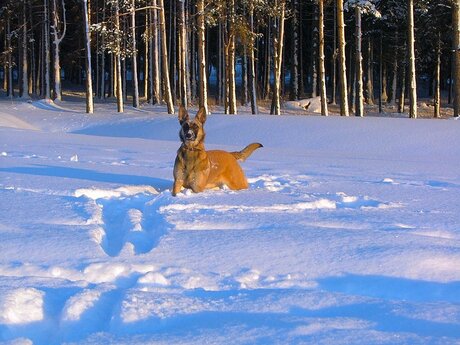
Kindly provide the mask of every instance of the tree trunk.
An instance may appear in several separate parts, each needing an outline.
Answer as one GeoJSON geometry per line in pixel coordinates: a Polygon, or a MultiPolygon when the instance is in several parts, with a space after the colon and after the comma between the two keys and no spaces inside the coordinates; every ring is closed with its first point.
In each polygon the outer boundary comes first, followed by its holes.
{"type": "Polygon", "coordinates": [[[410,107],[409,118],[417,118],[417,91],[416,78],[415,55],[415,45],[414,22],[414,0],[407,0],[408,6],[408,40],[409,48],[408,46],[409,56],[409,95],[410,107]]]}
{"type": "Polygon", "coordinates": [[[338,29],[339,51],[339,73],[340,77],[341,111],[341,116],[349,116],[348,98],[347,89],[346,61],[345,52],[345,30],[344,15],[343,0],[337,0],[337,19],[338,29]]]}
{"type": "Polygon", "coordinates": [[[337,93],[337,58],[338,54],[337,45],[337,2],[333,0],[333,7],[334,11],[333,18],[334,23],[333,24],[333,46],[332,69],[332,104],[335,105],[337,104],[337,97],[336,99],[337,93]]]}
{"type": "Polygon", "coordinates": [[[435,81],[434,104],[434,115],[435,119],[440,117],[441,97],[441,42],[441,32],[438,33],[437,51],[437,55],[435,71],[435,81]]]}
{"type": "Polygon", "coordinates": [[[58,15],[58,11],[56,1],[58,0],[53,0],[53,32],[54,58],[54,99],[62,100],[61,76],[60,55],[60,44],[66,33],[66,12],[65,7],[64,0],[62,0],[63,22],[64,25],[62,33],[60,35],[58,28],[59,24],[58,15]]]}
{"type": "Polygon", "coordinates": [[[22,47],[22,84],[20,97],[25,98],[30,98],[28,93],[29,89],[28,84],[28,57],[27,50],[28,52],[27,37],[27,31],[26,0],[23,0],[23,18],[22,47]]]}
{"type": "MultiPolygon", "coordinates": [[[[152,104],[160,103],[161,97],[161,86],[160,77],[161,73],[160,64],[160,45],[158,31],[158,12],[155,8],[152,13],[153,17],[152,18],[153,23],[151,39],[152,41],[150,45],[151,53],[151,65],[152,75],[151,79],[152,91],[152,104]]],[[[153,0],[152,5],[155,6],[157,5],[157,0],[153,0]]]]}
{"type": "Polygon", "coordinates": [[[160,14],[160,29],[162,49],[162,72],[164,88],[164,92],[165,100],[167,105],[168,113],[170,114],[174,114],[174,109],[170,83],[168,62],[168,58],[166,30],[165,19],[164,0],[159,0],[160,14]]]}
{"type": "Polygon", "coordinates": [[[291,62],[291,100],[295,100],[299,99],[299,91],[298,68],[298,61],[299,31],[299,23],[298,16],[299,16],[297,8],[298,8],[298,0],[293,0],[292,7],[293,7],[292,20],[292,38],[291,47],[292,51],[291,62]]]}
{"type": "Polygon", "coordinates": [[[271,110],[271,114],[280,115],[281,101],[281,78],[282,60],[283,54],[284,32],[285,8],[285,0],[280,0],[280,14],[277,33],[274,32],[274,75],[275,75],[273,91],[273,96],[271,110]]]}
{"type": "Polygon", "coordinates": [[[268,22],[267,29],[267,33],[265,39],[265,50],[264,61],[265,59],[264,66],[264,99],[268,99],[270,94],[270,88],[271,66],[271,36],[271,19],[269,19],[268,22]]]}
{"type": "MultiPolygon", "coordinates": [[[[255,54],[254,50],[255,42],[254,35],[249,46],[249,74],[248,79],[249,87],[249,91],[251,106],[251,110],[252,114],[258,114],[257,95],[257,84],[255,72],[255,54]]],[[[249,17],[250,25],[250,30],[253,35],[254,33],[254,0],[251,0],[250,5],[250,13],[249,17]]]]}
{"type": "Polygon", "coordinates": [[[135,6],[135,0],[132,0],[131,7],[132,5],[131,12],[131,22],[132,44],[132,49],[133,53],[132,58],[132,72],[133,94],[133,108],[139,108],[139,90],[137,60],[137,53],[136,30],[135,6]]]}
{"type": "MultiPolygon", "coordinates": [[[[121,57],[121,49],[120,42],[121,38],[118,34],[116,38],[115,64],[115,68],[114,72],[115,76],[115,81],[114,85],[117,102],[117,111],[121,113],[124,111],[124,105],[122,80],[121,57]]],[[[115,29],[118,33],[120,30],[119,7],[118,0],[113,3],[115,12],[115,29]]]]}
{"type": "MultiPolygon", "coordinates": [[[[105,85],[105,56],[105,51],[104,48],[101,54],[101,64],[100,81],[100,85],[99,98],[105,99],[106,94],[105,93],[106,86],[105,85]]],[[[102,19],[105,23],[106,14],[106,12],[105,5],[106,7],[106,3],[104,0],[103,5],[103,14],[102,19]]],[[[103,48],[104,46],[105,40],[104,35],[101,35],[101,44],[103,48]]]]}
{"type": "Polygon", "coordinates": [[[50,74],[49,70],[50,66],[50,51],[49,28],[49,9],[48,0],[44,0],[44,15],[45,19],[44,24],[44,51],[45,55],[44,60],[44,70],[43,72],[44,76],[43,80],[44,90],[44,97],[47,101],[51,98],[50,87],[50,74]]]}
{"type": "Polygon", "coordinates": [[[373,49],[372,42],[370,34],[369,35],[367,43],[367,68],[366,73],[367,71],[366,82],[366,103],[370,105],[374,105],[374,99],[373,78],[373,49]]]}
{"type": "Polygon", "coordinates": [[[229,4],[227,9],[228,21],[228,29],[226,47],[226,74],[228,93],[227,92],[228,106],[228,114],[237,114],[236,93],[236,87],[235,64],[235,30],[236,32],[235,23],[235,1],[231,0],[229,4]]]}
{"type": "Polygon", "coordinates": [[[394,56],[392,77],[391,88],[391,98],[390,98],[388,103],[391,105],[393,105],[395,104],[396,96],[397,82],[398,66],[398,60],[397,55],[399,55],[395,52],[394,56]]]}
{"type": "Polygon", "coordinates": [[[144,48],[144,63],[143,72],[144,90],[143,95],[148,103],[151,98],[151,93],[149,92],[150,86],[150,82],[151,74],[149,71],[151,65],[150,60],[150,54],[151,50],[150,48],[151,38],[150,40],[151,32],[150,28],[151,18],[150,20],[151,13],[150,9],[146,9],[145,15],[144,48]]]}
{"type": "Polygon", "coordinates": [[[320,86],[321,108],[321,114],[324,116],[328,116],[327,98],[326,85],[325,60],[324,48],[325,44],[324,23],[324,0],[319,0],[319,14],[318,18],[319,44],[319,76],[320,86]]]}
{"type": "Polygon", "coordinates": [[[361,10],[358,5],[355,8],[355,14],[356,26],[355,35],[356,43],[355,62],[356,76],[355,107],[355,115],[360,117],[364,116],[364,92],[363,83],[362,52],[362,43],[361,14],[361,10]]]}
{"type": "Polygon", "coordinates": [[[207,66],[206,62],[206,38],[205,31],[204,8],[204,0],[197,0],[197,12],[198,40],[198,59],[199,81],[199,106],[204,108],[206,114],[208,113],[207,86],[207,77],[206,70],[207,66]]]}
{"type": "Polygon", "coordinates": [[[92,77],[91,56],[91,45],[89,15],[88,11],[87,0],[83,0],[83,13],[85,29],[85,40],[86,62],[86,112],[91,114],[94,112],[93,103],[92,77]]]}
{"type": "Polygon", "coordinates": [[[453,99],[454,113],[454,117],[459,117],[460,111],[460,21],[460,0],[453,0],[452,13],[453,39],[453,99]]]}
{"type": "MultiPolygon", "coordinates": [[[[318,56],[317,57],[318,51],[318,31],[316,25],[313,25],[312,44],[312,60],[311,64],[312,66],[311,85],[312,93],[312,97],[317,97],[318,81],[317,83],[318,77],[318,70],[317,66],[318,56]]],[[[318,18],[317,7],[315,4],[314,7],[313,23],[317,23],[318,22],[318,18]]]]}
{"type": "Polygon", "coordinates": [[[6,72],[4,77],[7,82],[6,83],[7,96],[11,97],[11,99],[14,95],[13,80],[13,67],[12,52],[13,50],[11,42],[12,35],[11,30],[11,22],[10,18],[11,12],[8,12],[7,15],[6,41],[7,55],[7,67],[6,72]]]}
{"type": "MultiPolygon", "coordinates": [[[[401,70],[401,91],[399,101],[398,111],[399,113],[403,113],[405,108],[405,103],[406,83],[406,70],[407,66],[403,63],[401,70]]],[[[407,45],[405,42],[404,47],[404,52],[405,56],[404,60],[407,60],[407,45]]]]}
{"type": "Polygon", "coordinates": [[[185,22],[185,0],[177,0],[177,7],[179,12],[178,19],[178,29],[179,33],[178,37],[179,43],[178,62],[179,68],[179,92],[180,102],[182,106],[187,107],[187,82],[186,59],[186,54],[187,48],[185,22]]]}

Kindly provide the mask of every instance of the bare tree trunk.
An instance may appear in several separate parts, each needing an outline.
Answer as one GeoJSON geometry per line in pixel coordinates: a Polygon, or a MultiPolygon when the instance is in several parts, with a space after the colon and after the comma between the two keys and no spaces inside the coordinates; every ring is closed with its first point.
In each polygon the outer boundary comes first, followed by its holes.
{"type": "MultiPolygon", "coordinates": [[[[151,28],[152,30],[150,47],[151,51],[151,69],[152,75],[151,79],[152,99],[152,104],[160,103],[161,97],[161,80],[160,76],[161,72],[160,65],[160,50],[158,30],[158,12],[155,8],[152,13],[152,17],[153,25],[151,28]]],[[[157,0],[153,0],[152,5],[155,6],[157,5],[157,0]]]]}
{"type": "Polygon", "coordinates": [[[271,114],[280,115],[281,101],[281,78],[282,60],[283,54],[284,32],[285,8],[285,0],[280,0],[280,13],[277,36],[274,32],[275,41],[274,39],[274,71],[275,77],[273,91],[273,96],[271,110],[271,114]]]}
{"type": "Polygon", "coordinates": [[[321,114],[324,116],[328,116],[327,98],[326,83],[325,62],[324,45],[325,47],[324,20],[324,0],[319,0],[319,14],[318,18],[319,44],[319,76],[320,86],[321,108],[321,114]]]}
{"type": "Polygon", "coordinates": [[[206,36],[205,31],[204,8],[204,0],[197,0],[197,15],[198,37],[198,59],[199,81],[199,106],[204,108],[206,115],[208,112],[207,87],[207,76],[206,71],[207,67],[206,54],[206,36]]]}
{"type": "Polygon", "coordinates": [[[440,117],[441,97],[441,33],[439,30],[438,34],[437,51],[437,55],[435,73],[435,82],[434,103],[434,115],[435,119],[440,117]]]}
{"type": "Polygon", "coordinates": [[[396,97],[397,81],[398,67],[398,63],[397,52],[395,52],[394,56],[393,67],[393,71],[391,87],[391,98],[390,98],[388,103],[391,105],[394,105],[395,103],[396,97]]]}
{"type": "Polygon", "coordinates": [[[28,86],[28,56],[27,52],[28,48],[27,41],[27,31],[26,0],[23,0],[23,15],[22,46],[22,84],[20,92],[20,96],[23,98],[29,98],[28,91],[29,87],[28,86]]]}
{"type": "Polygon", "coordinates": [[[337,97],[336,99],[337,93],[337,58],[338,54],[337,45],[337,2],[333,1],[334,16],[333,21],[334,21],[333,26],[333,48],[332,69],[332,104],[337,104],[337,97]]]}
{"type": "MultiPolygon", "coordinates": [[[[255,70],[255,55],[254,50],[255,40],[253,35],[249,49],[250,49],[249,54],[249,76],[248,80],[249,84],[249,90],[252,114],[258,114],[257,95],[257,90],[255,70]]],[[[250,5],[250,18],[249,16],[251,34],[254,34],[254,0],[251,0],[250,5]]]]}
{"type": "MultiPolygon", "coordinates": [[[[312,93],[312,97],[317,97],[318,81],[318,70],[317,66],[318,56],[317,57],[318,51],[318,33],[317,28],[314,24],[313,26],[312,43],[312,76],[311,83],[312,93]]],[[[315,4],[314,7],[314,14],[313,23],[317,23],[318,19],[317,8],[315,4]]]]}
{"type": "Polygon", "coordinates": [[[454,117],[459,117],[460,113],[460,0],[453,0],[452,13],[453,39],[453,82],[453,97],[454,117]]]}
{"type": "Polygon", "coordinates": [[[60,54],[60,45],[62,40],[65,36],[66,32],[66,13],[64,0],[62,0],[63,26],[63,30],[60,35],[58,28],[59,24],[59,19],[57,6],[56,1],[58,0],[53,0],[53,24],[52,28],[54,51],[54,99],[62,100],[61,77],[60,54]]]}
{"type": "Polygon", "coordinates": [[[44,62],[44,79],[43,77],[44,83],[44,98],[48,100],[51,98],[50,85],[50,75],[49,71],[50,65],[50,50],[49,27],[49,9],[48,0],[44,0],[44,14],[45,18],[44,25],[44,51],[45,55],[44,62]]]}
{"type": "Polygon", "coordinates": [[[408,40],[409,48],[408,46],[409,56],[409,93],[410,107],[409,118],[417,118],[417,91],[416,78],[415,55],[415,45],[414,22],[414,0],[407,0],[408,6],[408,40]]]}
{"type": "Polygon", "coordinates": [[[90,26],[89,19],[88,9],[88,5],[87,0],[83,0],[83,13],[85,29],[85,40],[86,62],[86,112],[91,114],[94,112],[93,101],[92,78],[91,55],[91,42],[89,26],[90,26]]]}
{"type": "Polygon", "coordinates": [[[138,77],[137,54],[136,30],[135,6],[135,0],[132,0],[131,5],[132,6],[131,11],[131,22],[132,44],[132,49],[133,53],[132,58],[132,72],[133,94],[133,108],[139,108],[139,88],[138,77]]]}
{"type": "Polygon", "coordinates": [[[345,52],[345,30],[344,15],[343,0],[337,0],[337,20],[338,28],[339,50],[339,67],[341,98],[341,116],[349,116],[348,98],[347,89],[346,61],[345,52]]]}
{"type": "Polygon", "coordinates": [[[228,102],[228,114],[237,114],[236,89],[235,62],[235,19],[235,0],[230,0],[227,10],[228,22],[228,29],[226,47],[226,82],[228,90],[227,96],[228,102]]]}
{"type": "Polygon", "coordinates": [[[362,41],[361,18],[361,10],[358,5],[355,8],[355,14],[356,28],[355,32],[356,46],[355,58],[356,78],[356,90],[355,111],[355,115],[360,117],[364,116],[364,92],[363,83],[362,52],[362,41]]]}
{"type": "Polygon", "coordinates": [[[150,9],[146,9],[145,15],[144,48],[145,49],[144,56],[143,78],[144,80],[144,91],[143,95],[148,103],[150,101],[151,93],[149,92],[150,84],[151,73],[148,73],[151,65],[150,58],[151,47],[150,49],[151,38],[150,40],[151,33],[150,26],[151,19],[150,18],[151,13],[150,9]]]}
{"type": "Polygon", "coordinates": [[[406,66],[404,65],[402,66],[401,77],[401,91],[399,101],[398,112],[400,113],[404,113],[405,106],[405,102],[406,84],[406,66]]]}
{"type": "Polygon", "coordinates": [[[293,0],[292,3],[293,10],[292,17],[292,38],[291,49],[292,53],[291,60],[291,100],[295,100],[299,99],[299,91],[298,68],[298,57],[299,37],[298,0],[293,0]]]}
{"type": "Polygon", "coordinates": [[[270,88],[271,66],[271,58],[270,60],[271,52],[271,28],[272,24],[271,23],[272,19],[269,19],[268,22],[267,29],[267,33],[265,39],[265,52],[264,61],[265,59],[264,66],[264,98],[268,100],[270,93],[270,88]]]}
{"type": "MultiPolygon", "coordinates": [[[[105,99],[106,96],[105,91],[106,88],[105,83],[105,55],[105,50],[103,50],[101,54],[101,66],[100,87],[99,98],[105,99]]],[[[104,0],[103,5],[103,14],[102,19],[105,23],[106,11],[106,3],[104,0]]],[[[105,39],[103,34],[101,37],[101,43],[103,47],[104,45],[105,39]]]]}
{"type": "MultiPolygon", "coordinates": [[[[121,39],[117,33],[116,41],[115,64],[115,68],[114,72],[115,76],[115,81],[114,85],[117,102],[117,111],[121,113],[124,112],[124,105],[122,80],[121,57],[121,52],[120,41],[121,39]]],[[[115,12],[115,29],[118,33],[120,30],[119,7],[118,0],[113,3],[115,12]]]]}
{"type": "Polygon", "coordinates": [[[372,105],[374,105],[374,99],[373,78],[373,51],[372,42],[370,34],[369,35],[367,42],[367,68],[366,73],[367,71],[366,82],[366,100],[367,104],[372,105]]]}
{"type": "Polygon", "coordinates": [[[179,59],[179,95],[181,104],[185,107],[187,107],[187,82],[186,59],[186,54],[187,48],[185,22],[185,0],[177,0],[177,7],[179,12],[178,19],[178,27],[179,33],[178,37],[179,43],[179,50],[178,55],[179,59]]]}
{"type": "Polygon", "coordinates": [[[11,30],[11,22],[10,18],[11,12],[8,12],[7,15],[6,41],[7,54],[7,65],[6,72],[4,77],[6,81],[6,85],[5,89],[7,90],[7,96],[11,97],[11,99],[14,95],[13,80],[13,69],[12,52],[13,50],[11,42],[12,35],[11,30]]]}
{"type": "MultiPolygon", "coordinates": [[[[30,95],[35,94],[37,93],[36,76],[36,65],[35,40],[31,40],[31,52],[30,57],[31,67],[29,81],[28,88],[28,92],[30,95]]],[[[34,27],[32,12],[31,0],[27,0],[27,1],[29,5],[29,9],[28,14],[31,28],[34,27]]]]}
{"type": "Polygon", "coordinates": [[[174,114],[174,109],[170,83],[168,62],[168,58],[166,30],[165,19],[164,0],[159,0],[160,14],[160,28],[162,51],[162,72],[164,88],[164,94],[169,114],[174,114]]]}

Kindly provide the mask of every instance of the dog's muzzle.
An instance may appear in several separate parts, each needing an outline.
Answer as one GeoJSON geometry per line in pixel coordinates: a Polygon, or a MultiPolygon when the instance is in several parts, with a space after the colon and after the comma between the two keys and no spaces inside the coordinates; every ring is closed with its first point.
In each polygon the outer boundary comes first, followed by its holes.
{"type": "Polygon", "coordinates": [[[193,141],[195,139],[195,135],[194,131],[190,129],[191,130],[188,130],[185,134],[185,139],[191,141],[193,141]]]}

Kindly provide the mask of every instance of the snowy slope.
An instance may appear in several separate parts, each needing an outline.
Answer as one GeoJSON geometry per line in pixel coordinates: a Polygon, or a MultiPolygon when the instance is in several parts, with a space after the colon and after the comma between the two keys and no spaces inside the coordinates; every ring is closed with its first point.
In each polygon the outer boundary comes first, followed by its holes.
{"type": "Polygon", "coordinates": [[[251,185],[247,191],[214,190],[199,194],[184,192],[175,198],[170,195],[173,162],[179,145],[177,118],[166,115],[163,107],[148,107],[116,115],[114,104],[96,104],[96,115],[83,114],[84,104],[67,102],[59,104],[0,101],[0,343],[15,344],[369,344],[460,344],[460,130],[458,121],[304,116],[211,115],[206,124],[208,148],[238,149],[255,140],[265,145],[242,164],[251,185]]]}

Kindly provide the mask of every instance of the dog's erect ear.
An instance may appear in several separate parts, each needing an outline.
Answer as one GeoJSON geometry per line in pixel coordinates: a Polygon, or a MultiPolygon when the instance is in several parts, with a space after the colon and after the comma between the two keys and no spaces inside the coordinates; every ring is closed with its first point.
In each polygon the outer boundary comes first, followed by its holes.
{"type": "Polygon", "coordinates": [[[185,122],[189,120],[189,116],[187,111],[185,107],[181,105],[179,108],[179,111],[178,118],[181,125],[185,122]]]}
{"type": "Polygon", "coordinates": [[[206,120],[207,116],[206,111],[204,107],[201,107],[195,117],[195,118],[203,124],[207,121],[206,120]]]}

